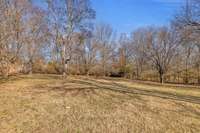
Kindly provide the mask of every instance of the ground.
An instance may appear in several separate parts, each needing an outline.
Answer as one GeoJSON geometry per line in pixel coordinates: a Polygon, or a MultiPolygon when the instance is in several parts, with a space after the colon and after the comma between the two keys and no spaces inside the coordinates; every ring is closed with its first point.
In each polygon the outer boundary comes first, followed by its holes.
{"type": "Polygon", "coordinates": [[[200,87],[177,85],[163,85],[150,83],[146,82],[132,81],[121,79],[104,78],[80,77],[71,76],[64,80],[60,76],[52,75],[38,75],[26,76],[22,75],[13,77],[7,80],[0,79],[0,133],[79,133],[93,132],[102,133],[163,133],[195,133],[200,132],[200,87]]]}

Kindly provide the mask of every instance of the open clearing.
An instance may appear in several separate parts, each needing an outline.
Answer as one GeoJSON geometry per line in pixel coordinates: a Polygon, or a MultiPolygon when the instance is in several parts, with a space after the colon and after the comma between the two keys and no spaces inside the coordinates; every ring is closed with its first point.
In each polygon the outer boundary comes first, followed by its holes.
{"type": "Polygon", "coordinates": [[[22,76],[12,77],[6,81],[1,79],[0,88],[0,133],[74,133],[79,132],[83,133],[88,132],[111,133],[124,133],[128,132],[143,133],[191,133],[195,133],[200,132],[200,87],[181,86],[177,87],[172,85],[167,85],[163,86],[155,84],[150,84],[119,79],[113,79],[109,78],[105,79],[98,79],[86,77],[70,77],[63,81],[60,76],[50,75],[33,75],[31,76],[22,76]]]}

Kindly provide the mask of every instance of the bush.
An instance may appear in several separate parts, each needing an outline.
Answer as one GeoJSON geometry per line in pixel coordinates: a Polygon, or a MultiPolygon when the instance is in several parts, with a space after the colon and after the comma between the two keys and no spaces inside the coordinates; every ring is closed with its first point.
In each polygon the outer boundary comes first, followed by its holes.
{"type": "Polygon", "coordinates": [[[61,65],[59,63],[53,62],[48,62],[47,66],[46,64],[46,68],[45,72],[49,74],[60,74],[62,72],[61,65]]]}

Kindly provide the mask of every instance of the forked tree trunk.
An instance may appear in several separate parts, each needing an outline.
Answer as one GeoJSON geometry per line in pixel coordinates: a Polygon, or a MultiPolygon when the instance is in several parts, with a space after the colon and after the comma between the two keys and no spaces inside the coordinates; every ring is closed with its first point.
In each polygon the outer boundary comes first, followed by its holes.
{"type": "Polygon", "coordinates": [[[164,81],[164,73],[165,73],[163,69],[161,68],[160,67],[158,73],[159,71],[159,75],[160,83],[162,83],[163,85],[164,81]]]}

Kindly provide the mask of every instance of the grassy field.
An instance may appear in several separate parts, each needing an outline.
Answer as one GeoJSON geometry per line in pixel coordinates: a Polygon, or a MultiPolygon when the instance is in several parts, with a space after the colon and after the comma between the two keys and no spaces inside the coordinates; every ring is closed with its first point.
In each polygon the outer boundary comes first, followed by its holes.
{"type": "Polygon", "coordinates": [[[121,79],[116,79],[108,78],[100,79],[85,77],[69,77],[64,81],[60,76],[50,75],[33,75],[31,76],[22,76],[12,77],[8,80],[0,79],[0,133],[82,133],[90,132],[105,133],[185,133],[196,133],[200,132],[200,88],[189,86],[163,85],[150,83],[144,83],[136,81],[132,81],[121,79]]]}

